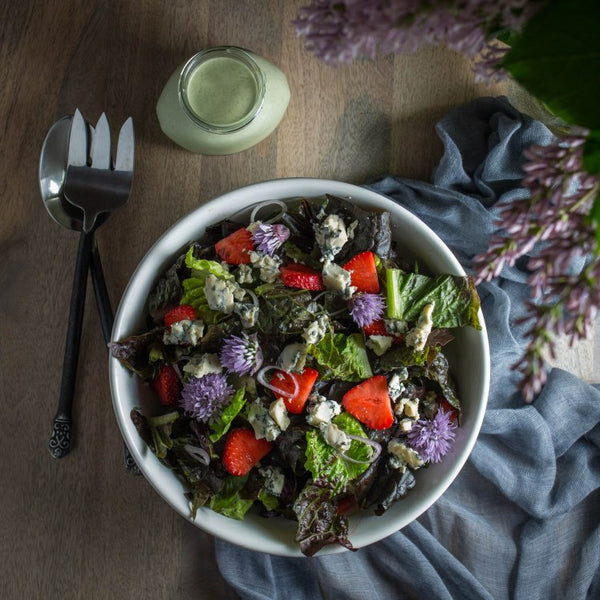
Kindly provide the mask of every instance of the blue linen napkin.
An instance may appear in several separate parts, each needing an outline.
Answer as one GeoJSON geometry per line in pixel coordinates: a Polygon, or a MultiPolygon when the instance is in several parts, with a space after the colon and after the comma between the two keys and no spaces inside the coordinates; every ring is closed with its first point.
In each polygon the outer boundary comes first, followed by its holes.
{"type": "MultiPolygon", "coordinates": [[[[216,556],[221,573],[241,598],[254,600],[383,599],[459,599],[572,600],[600,598],[600,390],[559,369],[553,369],[543,390],[532,406],[524,404],[516,388],[518,375],[509,369],[524,350],[523,331],[515,325],[529,294],[525,272],[517,267],[504,269],[499,279],[479,287],[491,348],[492,377],[488,408],[478,440],[467,464],[445,494],[417,520],[382,541],[354,552],[311,558],[287,558],[259,553],[216,540],[216,556]]],[[[516,111],[505,98],[481,98],[449,113],[436,127],[446,149],[430,183],[389,177],[367,187],[389,196],[413,212],[441,236],[467,270],[474,255],[484,250],[496,227],[497,203],[526,194],[520,187],[522,150],[532,143],[547,143],[552,136],[545,126],[516,111]]]]}

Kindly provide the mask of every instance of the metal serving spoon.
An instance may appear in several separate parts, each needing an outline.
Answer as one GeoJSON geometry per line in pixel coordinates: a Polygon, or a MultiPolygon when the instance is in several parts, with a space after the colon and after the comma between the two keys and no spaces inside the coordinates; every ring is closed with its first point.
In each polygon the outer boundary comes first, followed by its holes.
{"type": "MultiPolygon", "coordinates": [[[[79,232],[83,230],[83,211],[68,202],[64,196],[63,189],[65,180],[71,122],[72,117],[66,116],[56,122],[48,131],[41,150],[39,168],[39,180],[42,199],[46,209],[55,222],[68,229],[79,232]]],[[[106,344],[110,341],[114,317],[97,246],[94,242],[90,263],[90,271],[103,334],[106,344]]],[[[69,332],[65,352],[65,361],[63,379],[74,381],[78,358],[79,342],[81,331],[81,326],[76,324],[69,332]]],[[[62,437],[63,433],[58,427],[58,432],[54,432],[49,445],[50,452],[56,457],[62,457],[70,451],[70,440],[62,437]]],[[[63,415],[70,420],[70,411],[73,391],[68,384],[61,386],[61,395],[57,416],[63,415]]],[[[125,445],[124,450],[125,466],[130,473],[138,474],[139,470],[125,445]]],[[[83,291],[80,301],[85,299],[85,279],[77,284],[83,291]]],[[[88,124],[89,137],[93,137],[93,128],[88,124]]],[[[105,214],[99,217],[102,221],[109,215],[105,214]]],[[[67,431],[65,435],[71,436],[67,431]]]]}

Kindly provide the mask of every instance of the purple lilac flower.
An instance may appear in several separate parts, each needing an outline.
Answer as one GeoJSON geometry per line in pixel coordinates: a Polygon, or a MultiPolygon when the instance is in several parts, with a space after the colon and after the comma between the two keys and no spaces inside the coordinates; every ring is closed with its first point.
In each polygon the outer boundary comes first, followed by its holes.
{"type": "Polygon", "coordinates": [[[355,323],[361,328],[369,325],[382,317],[385,306],[385,300],[380,294],[362,293],[355,293],[348,302],[350,313],[355,323]]]}
{"type": "Polygon", "coordinates": [[[290,232],[288,228],[282,224],[273,224],[259,223],[253,234],[253,240],[258,250],[272,256],[278,248],[289,238],[290,232]]]}
{"type": "Polygon", "coordinates": [[[254,374],[261,367],[263,360],[263,356],[262,351],[259,345],[257,335],[252,333],[249,337],[244,331],[240,336],[232,335],[224,340],[220,356],[220,360],[223,367],[229,371],[241,375],[248,374],[254,374]]]}
{"type": "Polygon", "coordinates": [[[314,0],[311,4],[300,9],[294,22],[297,33],[305,38],[305,47],[329,64],[349,63],[360,57],[374,58],[378,50],[385,54],[396,54],[415,51],[422,47],[444,45],[471,58],[481,57],[475,67],[476,74],[487,77],[494,76],[505,49],[494,37],[502,31],[519,31],[543,4],[543,0],[435,0],[425,3],[415,0],[314,0]]]}
{"type": "Polygon", "coordinates": [[[226,378],[223,374],[215,373],[209,373],[200,378],[195,377],[191,377],[189,381],[184,384],[181,395],[180,405],[186,413],[199,421],[206,422],[212,417],[216,415],[231,398],[234,392],[233,386],[228,385],[226,378]]]}
{"type": "Polygon", "coordinates": [[[523,257],[529,272],[528,282],[533,300],[526,304],[527,311],[519,323],[529,325],[524,335],[529,341],[523,357],[513,368],[522,374],[520,386],[524,399],[530,403],[539,392],[546,380],[546,355],[554,356],[555,336],[568,335],[572,344],[586,337],[600,306],[600,255],[596,252],[597,244],[595,228],[588,216],[600,189],[600,178],[584,171],[582,154],[587,132],[562,137],[547,146],[532,146],[525,153],[523,184],[530,192],[528,197],[513,201],[500,208],[499,223],[503,231],[491,238],[487,251],[475,257],[473,267],[478,283],[498,277],[505,266],[513,267],[518,259],[523,257]]]}
{"type": "Polygon", "coordinates": [[[416,451],[424,462],[429,462],[438,463],[451,450],[451,446],[455,437],[456,423],[450,411],[447,412],[440,408],[431,420],[425,419],[420,419],[415,423],[410,431],[407,435],[407,444],[416,451]]]}

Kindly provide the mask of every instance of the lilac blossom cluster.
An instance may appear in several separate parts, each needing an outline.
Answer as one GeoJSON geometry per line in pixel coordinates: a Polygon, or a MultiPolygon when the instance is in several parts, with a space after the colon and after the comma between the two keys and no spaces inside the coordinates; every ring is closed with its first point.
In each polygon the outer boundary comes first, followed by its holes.
{"type": "Polygon", "coordinates": [[[547,146],[531,146],[525,153],[523,186],[529,190],[529,197],[512,201],[501,207],[499,218],[503,231],[491,238],[486,252],[475,257],[473,267],[479,282],[497,277],[505,265],[513,266],[519,258],[527,256],[528,281],[533,297],[527,304],[527,313],[520,323],[530,325],[524,336],[530,340],[522,360],[513,367],[522,374],[521,390],[526,401],[532,401],[539,392],[546,379],[546,356],[554,357],[556,335],[569,335],[571,345],[586,337],[600,305],[600,254],[597,247],[595,227],[589,216],[600,187],[600,179],[584,170],[582,157],[586,134],[562,136],[547,146]]]}
{"type": "Polygon", "coordinates": [[[397,54],[415,51],[424,46],[445,46],[476,60],[475,71],[477,75],[488,80],[497,79],[502,76],[497,66],[509,47],[497,40],[496,34],[508,31],[518,31],[544,3],[540,0],[433,0],[427,3],[416,0],[313,0],[312,4],[300,8],[294,24],[299,35],[304,37],[307,49],[329,64],[349,63],[360,57],[374,58],[378,51],[384,54],[397,54]]]}

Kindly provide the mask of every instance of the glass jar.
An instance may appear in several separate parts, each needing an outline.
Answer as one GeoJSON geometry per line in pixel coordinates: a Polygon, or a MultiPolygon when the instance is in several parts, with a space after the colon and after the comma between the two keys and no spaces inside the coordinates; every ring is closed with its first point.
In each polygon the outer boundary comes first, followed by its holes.
{"type": "Polygon", "coordinates": [[[157,103],[157,114],[161,128],[166,135],[182,147],[196,153],[214,155],[230,154],[250,148],[268,136],[280,123],[289,102],[290,92],[286,77],[276,66],[249,51],[231,46],[223,46],[204,50],[195,55],[175,71],[165,86],[157,103]]]}

